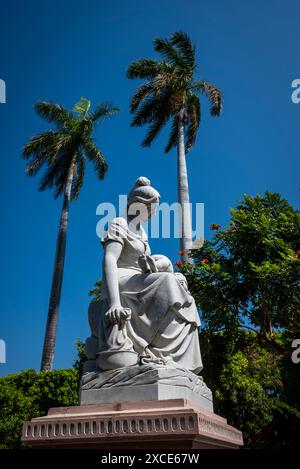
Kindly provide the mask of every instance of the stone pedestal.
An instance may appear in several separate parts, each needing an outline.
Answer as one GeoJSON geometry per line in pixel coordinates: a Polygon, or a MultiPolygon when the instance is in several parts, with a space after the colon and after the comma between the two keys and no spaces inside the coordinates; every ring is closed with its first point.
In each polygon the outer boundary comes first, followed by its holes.
{"type": "Polygon", "coordinates": [[[155,401],[164,401],[170,399],[185,399],[191,401],[200,408],[213,412],[213,400],[211,391],[204,382],[202,377],[195,374],[185,369],[148,364],[150,365],[141,365],[131,366],[109,371],[97,371],[84,373],[81,380],[80,393],[80,405],[100,404],[127,402],[155,401]]]}
{"type": "Polygon", "coordinates": [[[86,405],[50,409],[47,416],[36,418],[24,424],[23,429],[22,441],[33,448],[88,448],[112,450],[119,449],[194,449],[207,448],[211,449],[238,448],[243,445],[242,433],[228,424],[226,420],[186,399],[165,399],[165,400],[86,405]]]}

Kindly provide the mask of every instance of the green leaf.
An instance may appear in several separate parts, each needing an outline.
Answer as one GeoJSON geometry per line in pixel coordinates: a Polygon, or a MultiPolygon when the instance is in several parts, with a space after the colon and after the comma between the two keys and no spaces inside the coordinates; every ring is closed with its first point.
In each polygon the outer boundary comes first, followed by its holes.
{"type": "Polygon", "coordinates": [[[79,114],[86,116],[91,106],[91,101],[84,97],[82,97],[74,106],[73,111],[79,114]]]}

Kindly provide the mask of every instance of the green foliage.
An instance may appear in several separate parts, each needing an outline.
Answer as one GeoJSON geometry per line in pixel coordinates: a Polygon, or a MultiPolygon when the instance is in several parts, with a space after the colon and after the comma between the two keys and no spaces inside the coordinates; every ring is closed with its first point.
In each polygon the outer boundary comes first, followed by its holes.
{"type": "Polygon", "coordinates": [[[220,377],[220,389],[216,391],[216,398],[219,399],[228,419],[236,426],[242,430],[246,441],[248,441],[268,424],[272,419],[272,400],[268,398],[266,391],[268,387],[274,387],[276,379],[272,375],[272,360],[269,361],[264,352],[260,350],[256,351],[255,357],[250,358],[250,355],[240,350],[228,358],[222,369],[220,377]],[[268,375],[269,379],[265,379],[264,374],[268,375]]]}
{"type": "Polygon", "coordinates": [[[0,448],[5,449],[15,449],[21,447],[20,437],[23,423],[32,418],[47,414],[49,408],[54,407],[78,405],[78,373],[76,369],[65,370],[45,371],[38,373],[31,369],[20,373],[8,375],[0,378],[0,448]]]}
{"type": "Polygon", "coordinates": [[[35,176],[43,167],[47,168],[40,182],[39,188],[40,192],[53,187],[55,197],[59,197],[64,191],[71,169],[73,174],[72,185],[72,199],[77,199],[83,184],[86,160],[91,162],[99,179],[103,179],[107,170],[107,164],[101,150],[95,146],[93,135],[96,123],[101,119],[112,117],[119,110],[108,103],[100,103],[93,112],[89,111],[92,103],[84,97],[75,105],[72,112],[58,104],[47,102],[37,102],[34,107],[38,115],[54,126],[53,130],[46,131],[30,139],[23,148],[23,158],[29,161],[26,170],[28,176],[35,176]]]}
{"type": "Polygon", "coordinates": [[[75,345],[76,346],[77,356],[73,364],[73,367],[76,371],[77,369],[79,380],[82,374],[84,361],[85,362],[87,359],[87,357],[85,349],[85,342],[82,341],[78,338],[75,345]]]}
{"type": "Polygon", "coordinates": [[[264,196],[253,197],[246,195],[235,210],[231,210],[231,218],[226,230],[216,230],[213,240],[204,244],[203,248],[193,251],[192,255],[195,259],[195,266],[184,266],[184,271],[190,280],[192,293],[202,310],[204,320],[214,331],[223,327],[247,325],[256,329],[262,339],[276,345],[274,330],[283,329],[293,338],[300,334],[300,213],[279,195],[266,192],[264,196]]]}
{"type": "Polygon", "coordinates": [[[89,297],[90,295],[93,299],[93,300],[97,301],[101,300],[102,296],[102,279],[101,281],[100,279],[96,281],[93,289],[89,291],[89,297]]]}
{"type": "Polygon", "coordinates": [[[203,376],[207,383],[214,391],[216,410],[243,431],[248,446],[281,447],[296,447],[296,441],[300,436],[300,368],[291,361],[291,341],[300,336],[300,213],[279,195],[266,192],[263,196],[257,195],[253,197],[245,195],[236,208],[231,210],[231,218],[225,230],[213,222],[211,229],[215,232],[212,241],[204,243],[203,247],[192,252],[195,261],[194,265],[183,265],[181,270],[187,277],[190,289],[202,313],[203,327],[201,334],[201,344],[204,366],[203,376]]]}
{"type": "Polygon", "coordinates": [[[296,365],[292,363],[290,357],[284,357],[279,353],[260,345],[257,335],[244,329],[239,330],[234,339],[225,330],[217,333],[204,328],[201,332],[200,337],[204,366],[203,376],[205,381],[213,391],[215,411],[228,419],[229,423],[240,429],[243,433],[245,444],[250,447],[281,448],[285,447],[296,448],[300,433],[299,392],[300,384],[300,377],[299,370],[296,365]]]}
{"type": "Polygon", "coordinates": [[[178,141],[178,128],[179,122],[184,125],[187,151],[194,145],[201,120],[201,106],[199,94],[204,94],[209,100],[212,116],[219,116],[222,108],[222,94],[218,88],[205,81],[194,81],[194,73],[196,68],[195,49],[186,33],[179,31],[173,34],[170,39],[158,38],[154,40],[154,49],[161,55],[161,62],[150,59],[141,59],[133,63],[128,67],[127,74],[128,79],[147,79],[146,83],[140,86],[132,97],[130,111],[134,116],[130,126],[142,126],[148,123],[148,132],[141,146],[150,146],[155,138],[166,124],[171,120],[171,128],[168,142],[165,148],[165,154],[176,146],[178,141]]]}
{"type": "Polygon", "coordinates": [[[91,101],[83,97],[82,97],[79,102],[77,102],[74,106],[73,111],[79,114],[84,114],[82,115],[86,116],[91,106],[91,101]]]}

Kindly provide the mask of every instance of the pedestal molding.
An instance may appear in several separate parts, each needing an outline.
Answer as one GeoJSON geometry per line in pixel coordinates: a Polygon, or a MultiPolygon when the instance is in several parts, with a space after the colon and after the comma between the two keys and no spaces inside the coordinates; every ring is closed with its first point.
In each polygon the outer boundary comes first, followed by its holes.
{"type": "Polygon", "coordinates": [[[23,430],[22,441],[34,447],[43,446],[74,445],[78,444],[93,445],[108,442],[113,442],[115,447],[119,442],[123,444],[127,441],[154,441],[158,439],[166,441],[175,441],[180,436],[185,438],[209,445],[224,447],[238,447],[244,445],[241,432],[229,425],[225,419],[206,410],[200,409],[191,402],[179,399],[170,402],[161,400],[156,408],[151,402],[127,403],[124,410],[113,410],[113,404],[101,410],[101,406],[91,406],[69,407],[63,413],[63,408],[51,409],[47,416],[36,418],[24,424],[23,430]]]}

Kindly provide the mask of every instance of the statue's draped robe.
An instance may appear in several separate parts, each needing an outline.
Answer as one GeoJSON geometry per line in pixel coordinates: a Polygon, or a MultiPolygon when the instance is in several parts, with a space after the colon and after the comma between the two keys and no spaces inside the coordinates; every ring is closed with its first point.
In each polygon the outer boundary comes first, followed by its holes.
{"type": "Polygon", "coordinates": [[[197,373],[201,371],[202,365],[198,334],[198,329],[200,322],[197,309],[193,298],[172,272],[143,273],[138,263],[139,256],[143,254],[151,255],[146,232],[142,228],[139,234],[130,229],[125,218],[119,217],[111,221],[101,241],[104,244],[111,241],[122,243],[122,251],[117,263],[118,269],[120,298],[122,306],[131,310],[131,319],[125,323],[123,328],[118,325],[110,326],[105,317],[105,313],[109,308],[105,280],[103,276],[103,297],[101,301],[96,303],[90,316],[90,322],[93,332],[98,338],[98,352],[135,350],[140,356],[141,363],[149,363],[154,362],[187,369],[197,373]]]}

